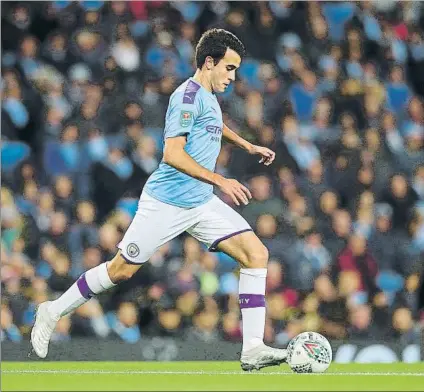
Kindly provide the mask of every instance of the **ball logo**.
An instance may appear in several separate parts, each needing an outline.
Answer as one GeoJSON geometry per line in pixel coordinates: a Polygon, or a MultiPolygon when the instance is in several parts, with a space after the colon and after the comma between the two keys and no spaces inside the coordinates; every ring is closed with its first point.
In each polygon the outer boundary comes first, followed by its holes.
{"type": "Polygon", "coordinates": [[[307,353],[310,357],[314,358],[320,355],[321,351],[321,348],[319,344],[310,342],[305,342],[303,345],[307,353]]]}
{"type": "Polygon", "coordinates": [[[303,347],[308,356],[313,359],[321,363],[330,363],[331,360],[330,355],[325,347],[324,348],[321,344],[310,342],[303,342],[303,347]]]}
{"type": "Polygon", "coordinates": [[[131,258],[137,257],[140,253],[139,247],[135,244],[134,243],[130,243],[127,247],[127,252],[128,256],[133,257],[131,258]]]}

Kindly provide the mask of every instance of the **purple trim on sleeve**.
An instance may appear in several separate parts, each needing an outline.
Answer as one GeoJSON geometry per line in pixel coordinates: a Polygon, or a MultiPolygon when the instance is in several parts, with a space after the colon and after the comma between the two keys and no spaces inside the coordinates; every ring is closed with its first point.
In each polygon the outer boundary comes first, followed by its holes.
{"type": "Polygon", "coordinates": [[[186,104],[194,104],[196,94],[200,88],[200,85],[199,85],[194,82],[190,80],[189,81],[183,95],[183,103],[186,104]]]}

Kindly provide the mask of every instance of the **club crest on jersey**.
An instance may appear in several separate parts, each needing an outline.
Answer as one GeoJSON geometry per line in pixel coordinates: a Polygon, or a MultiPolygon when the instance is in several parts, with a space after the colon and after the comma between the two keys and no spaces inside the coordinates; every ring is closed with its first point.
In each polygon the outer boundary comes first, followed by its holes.
{"type": "Polygon", "coordinates": [[[183,127],[188,127],[191,123],[194,117],[192,112],[188,111],[181,111],[180,118],[180,125],[183,127]]]}
{"type": "Polygon", "coordinates": [[[134,243],[130,243],[127,247],[127,252],[128,256],[132,257],[133,258],[137,257],[140,253],[140,250],[138,246],[134,243]]]}

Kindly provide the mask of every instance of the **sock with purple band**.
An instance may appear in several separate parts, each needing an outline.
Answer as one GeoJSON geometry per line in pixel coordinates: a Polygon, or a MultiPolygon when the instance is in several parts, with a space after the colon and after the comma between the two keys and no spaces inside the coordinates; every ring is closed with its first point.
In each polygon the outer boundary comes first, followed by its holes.
{"type": "Polygon", "coordinates": [[[95,295],[91,290],[88,285],[86,278],[85,273],[78,279],[77,284],[78,288],[82,296],[88,300],[89,299],[95,295]]]}
{"type": "Polygon", "coordinates": [[[56,318],[60,318],[60,317],[70,313],[94,296],[109,289],[115,285],[110,279],[107,269],[107,263],[103,263],[98,266],[89,270],[83,274],[81,276],[65,293],[50,304],[49,310],[56,318]]]}
{"type": "Polygon", "coordinates": [[[240,293],[239,298],[240,309],[255,308],[261,307],[265,307],[265,297],[264,295],[256,294],[241,294],[240,293]]]}
{"type": "Polygon", "coordinates": [[[243,329],[243,346],[242,351],[245,352],[263,343],[265,320],[265,293],[267,269],[247,269],[243,268],[240,270],[239,293],[239,302],[242,315],[243,329]]]}

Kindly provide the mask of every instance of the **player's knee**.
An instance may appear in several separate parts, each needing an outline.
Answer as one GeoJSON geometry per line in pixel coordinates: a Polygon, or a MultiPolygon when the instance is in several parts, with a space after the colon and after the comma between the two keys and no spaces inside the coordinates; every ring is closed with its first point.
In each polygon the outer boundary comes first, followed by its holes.
{"type": "Polygon", "coordinates": [[[246,260],[243,266],[245,268],[267,268],[268,261],[269,257],[269,253],[267,248],[262,244],[260,244],[260,245],[256,247],[249,252],[248,252],[246,260]]]}
{"type": "Polygon", "coordinates": [[[113,260],[108,263],[108,273],[110,278],[113,283],[118,283],[130,279],[136,272],[140,267],[139,265],[128,264],[123,257],[118,253],[113,259],[113,260]]]}

